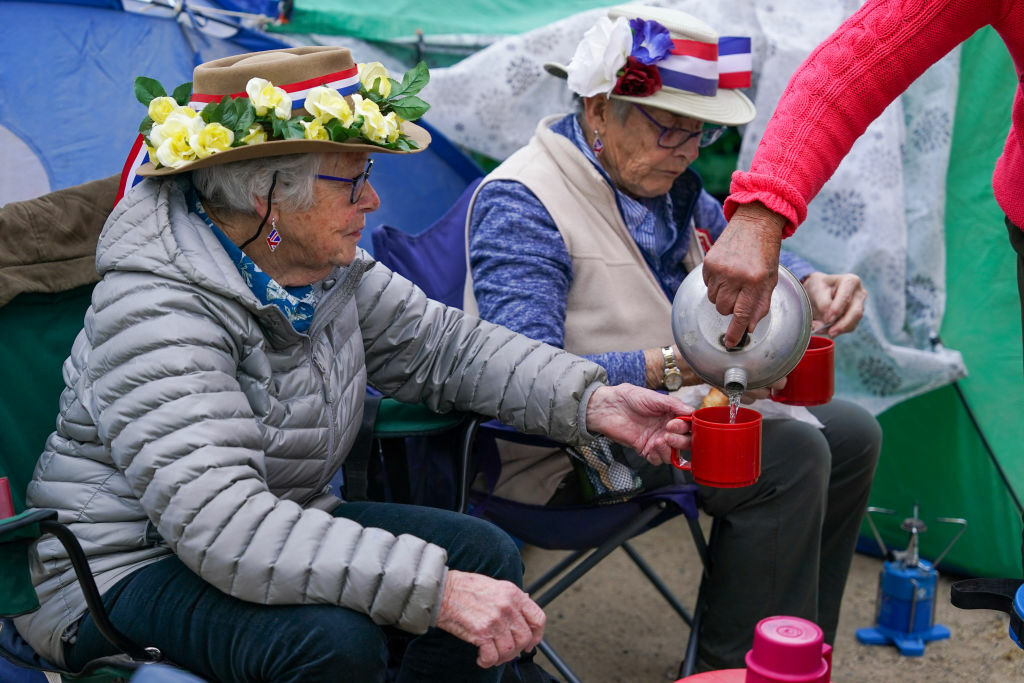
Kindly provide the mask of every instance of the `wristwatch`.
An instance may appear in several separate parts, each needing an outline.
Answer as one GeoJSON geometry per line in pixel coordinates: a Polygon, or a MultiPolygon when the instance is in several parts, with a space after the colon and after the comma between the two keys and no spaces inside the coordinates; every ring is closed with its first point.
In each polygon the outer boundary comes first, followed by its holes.
{"type": "Polygon", "coordinates": [[[683,376],[677,364],[674,352],[671,346],[666,346],[661,349],[664,357],[664,365],[663,384],[664,388],[670,391],[678,390],[683,385],[683,376]]]}

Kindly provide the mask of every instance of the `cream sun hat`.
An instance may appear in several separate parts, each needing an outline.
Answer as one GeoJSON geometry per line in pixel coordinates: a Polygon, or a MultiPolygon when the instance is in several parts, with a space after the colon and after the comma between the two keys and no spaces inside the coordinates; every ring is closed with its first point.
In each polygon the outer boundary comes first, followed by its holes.
{"type": "Polygon", "coordinates": [[[754,104],[738,89],[750,86],[751,72],[750,39],[742,37],[721,37],[707,24],[682,11],[633,4],[612,7],[583,37],[568,65],[549,63],[544,66],[550,73],[566,79],[571,90],[584,97],[601,94],[721,125],[741,125],[750,122],[756,114],[754,104]]]}
{"type": "Polygon", "coordinates": [[[164,95],[162,86],[150,79],[136,79],[136,95],[150,110],[140,129],[150,159],[135,170],[139,176],[165,176],[235,161],[290,154],[365,150],[370,152],[404,154],[422,151],[431,143],[428,131],[412,122],[430,106],[414,95],[430,78],[423,63],[408,73],[399,85],[378,62],[356,66],[348,49],[328,46],[305,46],[237,55],[214,60],[194,67],[193,83],[178,87],[173,96],[164,95]]]}

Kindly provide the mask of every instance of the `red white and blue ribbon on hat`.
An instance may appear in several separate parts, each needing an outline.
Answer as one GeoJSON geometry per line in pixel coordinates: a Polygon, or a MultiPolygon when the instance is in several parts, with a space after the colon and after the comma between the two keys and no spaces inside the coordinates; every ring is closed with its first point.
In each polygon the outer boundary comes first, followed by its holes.
{"type": "MultiPolygon", "coordinates": [[[[357,66],[353,68],[300,82],[278,86],[291,96],[293,109],[304,108],[305,99],[311,89],[318,86],[333,88],[343,96],[358,92],[360,85],[357,66]]],[[[118,203],[127,191],[142,181],[143,177],[137,175],[137,169],[150,160],[143,135],[139,134],[134,142],[122,170],[120,185],[114,204],[118,203]]],[[[188,106],[200,112],[207,104],[221,100],[224,96],[193,93],[188,106]]],[[[231,98],[248,97],[246,91],[230,95],[231,98]]]]}
{"type": "Polygon", "coordinates": [[[143,135],[139,134],[134,142],[130,152],[122,170],[120,182],[118,190],[114,204],[116,205],[123,197],[127,191],[143,180],[143,177],[137,175],[137,169],[149,160],[148,150],[143,135]]]}
{"type": "Polygon", "coordinates": [[[719,88],[742,88],[750,86],[752,68],[751,41],[749,37],[722,36],[716,44],[690,40],[673,40],[673,48],[670,54],[656,65],[663,85],[705,96],[715,96],[719,88]]]}
{"type": "MultiPolygon", "coordinates": [[[[350,69],[295,83],[280,85],[275,84],[290,95],[293,109],[304,108],[304,102],[309,91],[315,87],[321,86],[336,89],[343,97],[357,92],[360,86],[357,67],[353,65],[350,69]]],[[[221,100],[225,96],[193,93],[190,99],[189,106],[197,110],[202,110],[207,104],[221,100]]],[[[248,97],[246,91],[230,95],[230,97],[248,97]]]]}

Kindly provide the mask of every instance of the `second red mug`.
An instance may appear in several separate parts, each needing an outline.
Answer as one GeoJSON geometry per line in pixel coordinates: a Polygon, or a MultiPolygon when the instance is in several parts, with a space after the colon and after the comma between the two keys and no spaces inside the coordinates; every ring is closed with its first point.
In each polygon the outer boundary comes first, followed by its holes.
{"type": "Polygon", "coordinates": [[[830,401],[834,393],[834,342],[831,338],[820,336],[812,336],[807,349],[797,366],[789,374],[785,385],[781,390],[771,389],[771,400],[789,405],[804,406],[822,405],[830,401]]]}
{"type": "Polygon", "coordinates": [[[756,482],[760,474],[761,460],[761,434],[762,416],[757,411],[743,407],[738,407],[735,422],[730,423],[730,406],[715,406],[698,409],[692,415],[679,417],[691,423],[691,446],[689,462],[682,460],[677,452],[673,452],[672,461],[677,468],[691,471],[697,484],[721,488],[735,488],[748,486],[756,482]]]}

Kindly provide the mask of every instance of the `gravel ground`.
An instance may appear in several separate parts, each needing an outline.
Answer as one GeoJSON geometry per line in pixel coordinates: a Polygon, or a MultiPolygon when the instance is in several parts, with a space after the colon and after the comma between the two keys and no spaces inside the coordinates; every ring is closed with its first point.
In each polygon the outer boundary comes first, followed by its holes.
{"type": "MultiPolygon", "coordinates": [[[[676,681],[688,633],[686,626],[656,592],[622,551],[615,551],[571,589],[548,606],[547,640],[585,683],[676,681]]],[[[951,638],[927,644],[922,657],[903,657],[894,646],[865,646],[856,641],[855,630],[874,625],[877,586],[882,560],[857,554],[854,559],[845,594],[833,662],[832,682],[845,683],[903,681],[937,683],[997,682],[1024,681],[1024,653],[1007,636],[1008,616],[995,611],[958,609],[949,604],[949,579],[940,574],[935,622],[949,627],[951,638]]],[[[687,606],[694,603],[701,566],[690,544],[685,523],[676,518],[634,540],[634,545],[687,606]]],[[[563,554],[527,547],[522,550],[527,567],[527,581],[558,560],[563,554]]],[[[554,674],[554,668],[541,656],[537,660],[554,674]]]]}

